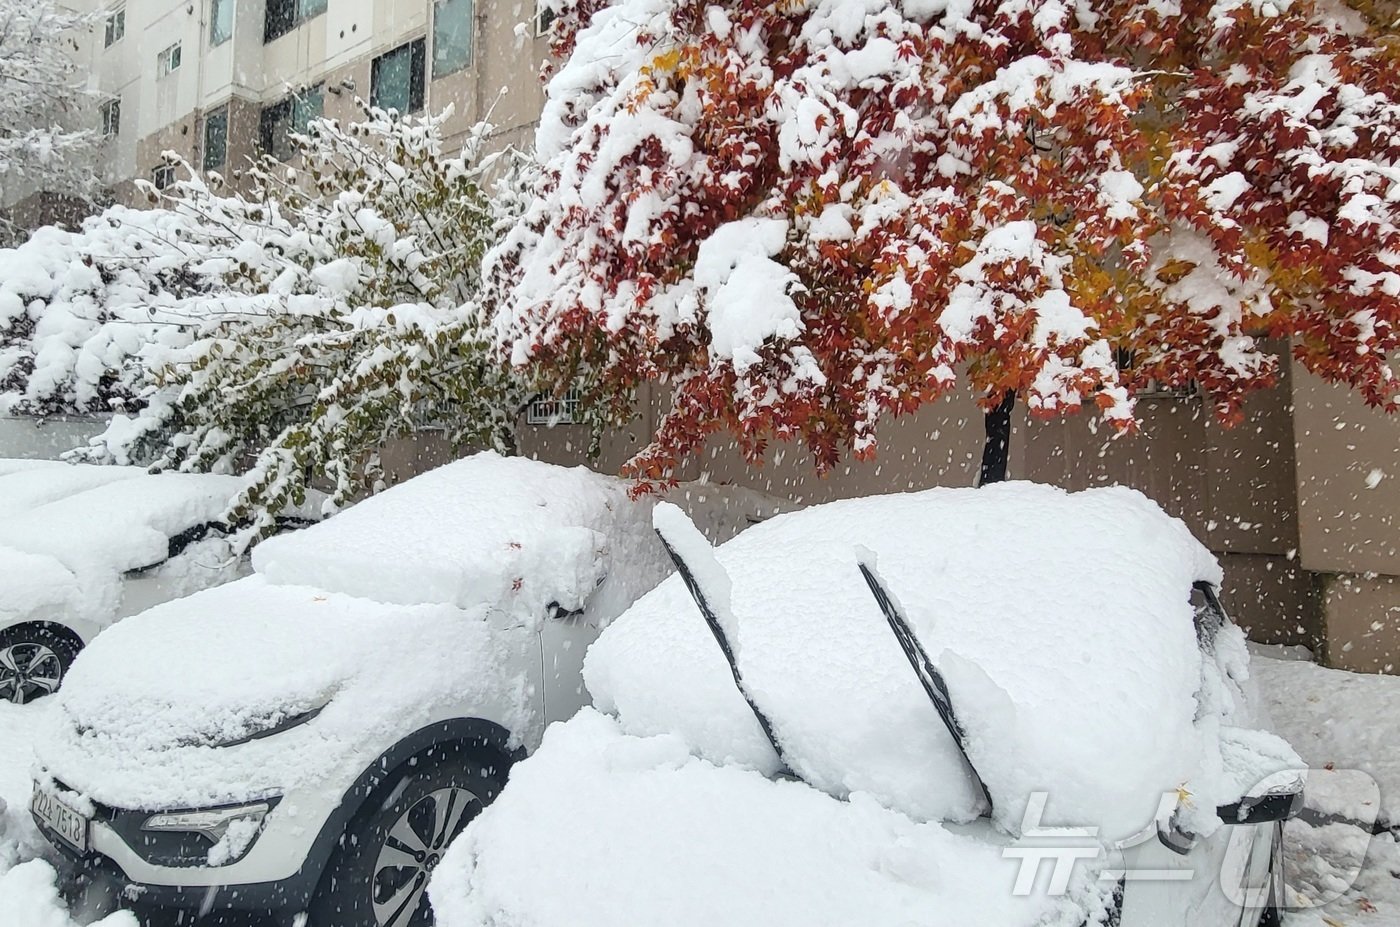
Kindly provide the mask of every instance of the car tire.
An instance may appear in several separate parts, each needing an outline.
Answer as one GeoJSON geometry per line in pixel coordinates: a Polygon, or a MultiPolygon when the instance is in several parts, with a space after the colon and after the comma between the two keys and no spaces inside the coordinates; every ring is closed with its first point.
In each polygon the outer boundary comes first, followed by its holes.
{"type": "Polygon", "coordinates": [[[23,704],[53,693],[60,687],[81,647],[75,639],[51,627],[43,625],[20,625],[0,631],[0,700],[23,704]]]}
{"type": "Polygon", "coordinates": [[[439,745],[409,760],[376,789],[346,829],[330,859],[308,907],[307,927],[430,927],[433,921],[426,890],[429,875],[452,839],[500,792],[505,780],[505,765],[458,745],[439,745]]]}
{"type": "Polygon", "coordinates": [[[1285,878],[1283,848],[1284,832],[1283,823],[1279,822],[1275,826],[1269,866],[1269,894],[1267,903],[1258,920],[1259,927],[1282,927],[1286,910],[1285,895],[1285,878]]]}

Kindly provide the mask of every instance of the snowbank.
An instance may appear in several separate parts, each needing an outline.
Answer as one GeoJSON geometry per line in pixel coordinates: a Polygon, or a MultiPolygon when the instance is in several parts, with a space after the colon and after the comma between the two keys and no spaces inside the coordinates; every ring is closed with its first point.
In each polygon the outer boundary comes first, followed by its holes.
{"type": "Polygon", "coordinates": [[[1254,655],[1252,665],[1275,725],[1313,769],[1362,770],[1374,779],[1379,789],[1380,808],[1371,810],[1371,816],[1388,826],[1400,826],[1400,732],[1395,725],[1400,716],[1400,680],[1393,676],[1357,674],[1322,667],[1310,662],[1279,661],[1254,655]]]}
{"type": "Polygon", "coordinates": [[[851,927],[855,925],[1060,925],[1078,927],[1095,894],[1080,888],[1071,898],[1015,897],[1008,891],[1008,866],[998,845],[892,812],[864,795],[844,803],[799,782],[770,780],[750,770],[716,765],[692,756],[686,743],[674,734],[644,738],[627,735],[613,719],[588,709],[567,724],[551,727],[539,752],[514,770],[510,785],[450,848],[429,887],[437,922],[444,927],[507,927],[568,924],[577,927],[658,924],[679,927],[762,924],[766,927],[851,927]]]}
{"type": "Polygon", "coordinates": [[[254,569],[272,582],[312,586],[385,602],[405,605],[440,603],[466,607],[490,602],[531,617],[543,616],[551,602],[572,610],[580,607],[602,580],[610,561],[643,569],[652,585],[663,576],[663,562],[649,531],[649,503],[628,501],[626,483],[579,467],[571,469],[487,452],[435,469],[366,500],[314,527],[263,542],[253,553],[254,569]]]}
{"type": "Polygon", "coordinates": [[[65,786],[98,801],[127,808],[211,805],[289,791],[306,782],[343,781],[345,769],[362,770],[385,744],[430,722],[441,704],[478,699],[485,705],[516,695],[522,708],[517,732],[523,734],[531,723],[519,681],[502,668],[523,665],[523,657],[507,649],[529,645],[529,635],[497,636],[487,624],[484,607],[469,612],[447,605],[393,606],[306,587],[274,585],[255,575],[153,608],[105,631],[78,657],[58,697],[64,714],[40,739],[37,751],[45,767],[62,770],[65,786]],[[315,708],[322,710],[312,720],[277,735],[224,747],[315,708]]]}
{"type": "MultiPolygon", "coordinates": [[[[30,771],[33,761],[31,745],[38,731],[56,710],[56,701],[52,699],[23,707],[0,701],[0,796],[0,923],[8,927],[79,927],[58,894],[56,874],[51,866],[40,857],[49,847],[33,824],[28,811],[31,784],[30,771]]],[[[137,920],[130,913],[116,913],[94,923],[90,927],[137,927],[137,920]]]]}
{"type": "MultiPolygon", "coordinates": [[[[743,673],[797,772],[805,781],[838,797],[861,791],[920,820],[968,820],[976,816],[977,795],[951,738],[934,712],[856,567],[858,546],[876,552],[881,573],[947,681],[975,763],[993,793],[998,827],[1015,834],[1030,792],[1049,790],[1051,823],[1102,826],[1106,835],[1133,833],[1152,820],[1160,794],[1185,785],[1204,790],[1203,769],[1219,760],[1216,745],[1194,723],[1204,670],[1188,598],[1194,580],[1219,581],[1219,567],[1185,527],[1137,492],[1113,488],[1070,494],[1048,487],[1013,482],[977,490],[943,489],[838,502],[791,514],[749,530],[717,551],[730,576],[743,673]]],[[[616,714],[631,735],[677,733],[703,758],[772,772],[778,764],[681,582],[673,577],[637,603],[594,644],[586,664],[586,681],[599,709],[616,714]]]]}

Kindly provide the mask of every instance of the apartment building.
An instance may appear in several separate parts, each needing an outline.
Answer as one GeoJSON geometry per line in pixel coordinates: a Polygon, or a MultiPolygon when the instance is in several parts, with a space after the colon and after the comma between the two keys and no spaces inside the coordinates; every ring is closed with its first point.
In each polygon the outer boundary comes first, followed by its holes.
{"type": "Polygon", "coordinates": [[[175,178],[162,153],[172,150],[198,168],[219,172],[232,181],[249,158],[261,153],[290,158],[289,135],[317,116],[353,117],[357,98],[404,112],[453,108],[448,138],[459,135],[489,111],[501,142],[528,142],[543,97],[537,75],[548,50],[535,0],[127,0],[96,4],[101,19],[80,54],[95,92],[93,121],[104,137],[101,177],[117,201],[136,202],[133,179],[145,178],[160,188],[175,178]]]}

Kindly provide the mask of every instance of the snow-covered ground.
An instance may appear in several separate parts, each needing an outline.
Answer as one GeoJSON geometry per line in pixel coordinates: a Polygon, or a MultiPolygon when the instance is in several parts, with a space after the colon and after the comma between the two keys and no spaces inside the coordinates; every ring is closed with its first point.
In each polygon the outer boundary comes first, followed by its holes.
{"type": "MultiPolygon", "coordinates": [[[[1338,770],[1360,770],[1375,778],[1381,799],[1379,809],[1393,827],[1400,788],[1400,677],[1365,676],[1329,670],[1266,651],[1256,654],[1251,664],[1270,706],[1278,731],[1318,770],[1309,786],[1320,801],[1343,806],[1349,789],[1359,814],[1371,795],[1362,776],[1324,792],[1328,763],[1338,770]]],[[[53,870],[44,859],[45,846],[29,819],[31,744],[57,703],[51,699],[22,707],[0,702],[0,825],[0,925],[7,927],[72,927],[93,923],[103,927],[136,927],[136,919],[124,913],[73,917],[57,894],[53,870]]],[[[1362,852],[1366,862],[1352,889],[1320,909],[1291,915],[1287,927],[1393,927],[1400,922],[1400,844],[1392,834],[1367,839],[1360,829],[1345,823],[1318,824],[1317,819],[1296,821],[1289,825],[1287,867],[1295,893],[1293,900],[1317,896],[1328,879],[1346,881],[1362,852]]]]}
{"type": "Polygon", "coordinates": [[[55,870],[46,859],[47,845],[35,827],[28,811],[33,742],[39,727],[46,724],[57,703],[54,699],[21,706],[0,701],[0,925],[7,927],[70,927],[90,923],[104,927],[137,927],[137,918],[126,912],[113,912],[97,920],[72,916],[59,894],[55,870]]]}

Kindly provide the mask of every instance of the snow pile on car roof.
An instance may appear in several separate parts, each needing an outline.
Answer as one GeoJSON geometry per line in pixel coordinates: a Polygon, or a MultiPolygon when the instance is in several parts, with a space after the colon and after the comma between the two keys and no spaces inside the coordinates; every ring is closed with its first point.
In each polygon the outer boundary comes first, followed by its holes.
{"type": "MultiPolygon", "coordinates": [[[[1071,494],[1048,486],[1009,482],[980,489],[941,489],[836,502],[785,516],[747,531],[717,552],[733,583],[732,605],[740,630],[742,671],[800,777],[835,796],[861,790],[920,819],[965,820],[976,815],[979,801],[954,744],[923,692],[857,568],[859,547],[877,553],[879,570],[947,682],[975,764],[992,792],[998,826],[1015,833],[1031,791],[1050,791],[1049,813],[1064,824],[1098,824],[1107,833],[1130,834],[1152,820],[1159,796],[1192,781],[1203,768],[1205,744],[1193,722],[1203,670],[1189,597],[1193,581],[1220,581],[1220,567],[1183,525],[1137,491],[1114,487],[1071,494]]],[[[617,714],[630,734],[677,732],[703,757],[773,771],[778,762],[732,681],[721,655],[679,578],[670,579],[637,603],[591,648],[585,678],[599,708],[617,714]]]]}
{"type": "MultiPolygon", "coordinates": [[[[626,562],[623,547],[639,538],[652,549],[648,504],[629,501],[626,483],[579,467],[568,468],[486,452],[446,465],[416,477],[305,530],[266,541],[253,551],[254,569],[274,582],[307,585],[395,604],[445,603],[464,607],[481,603],[496,604],[532,617],[543,616],[551,602],[570,610],[581,607],[603,578],[608,559],[598,554],[609,549],[617,563],[626,562]]],[[[649,554],[660,570],[657,551],[649,554]]],[[[652,584],[662,575],[651,572],[652,584]]]]}
{"type": "Polygon", "coordinates": [[[513,769],[509,786],[450,848],[429,885],[436,922],[444,927],[514,927],[567,924],[582,927],[665,924],[669,927],[763,924],[767,927],[840,927],[917,924],[932,927],[1056,924],[1078,927],[1099,901],[1096,890],[1077,879],[1066,897],[1015,896],[1008,890],[1013,869],[1002,857],[1000,846],[892,812],[865,795],[842,803],[799,782],[768,780],[748,770],[716,765],[692,756],[686,743],[674,734],[640,739],[623,733],[615,720],[587,709],[568,724],[551,727],[538,754],[513,769]]]}
{"type": "MultiPolygon", "coordinates": [[[[80,618],[103,624],[115,618],[121,603],[120,579],[124,573],[157,565],[169,557],[171,539],[186,531],[219,521],[245,482],[240,477],[206,474],[149,474],[141,468],[76,465],[49,462],[37,467],[9,461],[0,474],[0,616],[15,620],[62,620],[80,618]]],[[[226,569],[219,564],[207,564],[210,578],[226,569]]]]}

